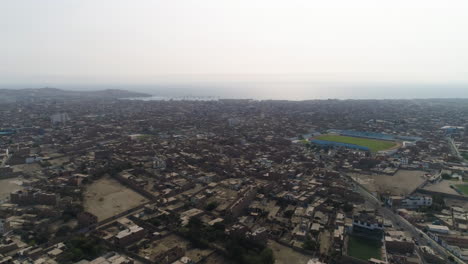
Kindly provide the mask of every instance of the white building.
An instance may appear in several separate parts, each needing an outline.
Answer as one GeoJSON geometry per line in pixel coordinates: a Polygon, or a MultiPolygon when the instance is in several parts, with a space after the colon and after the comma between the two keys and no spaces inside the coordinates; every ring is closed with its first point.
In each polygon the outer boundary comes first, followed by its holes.
{"type": "Polygon", "coordinates": [[[431,197],[423,196],[409,196],[401,201],[402,207],[410,208],[414,208],[431,206],[432,204],[432,199],[431,197]]]}
{"type": "Polygon", "coordinates": [[[65,123],[65,122],[70,120],[70,118],[67,113],[55,113],[57,114],[53,114],[50,118],[52,123],[55,124],[61,123],[65,123]]]}
{"type": "Polygon", "coordinates": [[[383,231],[384,227],[383,225],[383,221],[381,218],[374,215],[366,214],[358,214],[360,215],[355,215],[353,218],[353,230],[359,229],[363,230],[362,229],[370,231],[383,231]]]}
{"type": "Polygon", "coordinates": [[[434,225],[428,224],[427,226],[429,231],[433,232],[446,234],[449,233],[450,230],[449,229],[447,226],[439,225],[434,225]]]}

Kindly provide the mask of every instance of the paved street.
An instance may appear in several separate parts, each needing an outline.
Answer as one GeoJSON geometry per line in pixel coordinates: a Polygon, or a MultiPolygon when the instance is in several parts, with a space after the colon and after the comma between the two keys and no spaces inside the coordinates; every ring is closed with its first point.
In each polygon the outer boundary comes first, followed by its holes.
{"type": "Polygon", "coordinates": [[[405,219],[399,215],[394,213],[392,210],[386,207],[382,207],[380,201],[366,190],[349,178],[353,183],[355,187],[354,189],[360,193],[366,200],[366,204],[369,205],[380,212],[384,219],[389,219],[395,224],[397,228],[401,228],[402,230],[406,231],[412,235],[414,239],[418,242],[420,246],[430,245],[432,249],[447,261],[448,256],[451,255],[460,263],[465,263],[439,245],[426,234],[415,227],[405,219]]]}

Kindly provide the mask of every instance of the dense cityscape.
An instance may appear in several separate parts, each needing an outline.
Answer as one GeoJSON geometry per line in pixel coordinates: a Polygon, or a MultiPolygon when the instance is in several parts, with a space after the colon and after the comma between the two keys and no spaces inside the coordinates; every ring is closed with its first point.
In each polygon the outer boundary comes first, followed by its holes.
{"type": "MultiPolygon", "coordinates": [[[[4,96],[0,103],[0,233],[0,263],[48,264],[63,263],[90,264],[157,263],[161,264],[226,263],[252,264],[295,263],[313,264],[340,263],[372,264],[468,263],[468,133],[468,99],[263,101],[227,99],[211,100],[150,100],[120,99],[126,91],[104,92],[86,96],[66,93],[53,97],[57,89],[39,97],[40,90],[24,94],[4,96]]],[[[127,94],[132,98],[141,94],[127,94]]]]}

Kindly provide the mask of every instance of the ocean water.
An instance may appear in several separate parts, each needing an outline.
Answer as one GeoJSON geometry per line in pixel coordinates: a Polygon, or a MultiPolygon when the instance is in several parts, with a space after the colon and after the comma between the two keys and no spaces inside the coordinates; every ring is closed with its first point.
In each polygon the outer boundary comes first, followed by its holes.
{"type": "Polygon", "coordinates": [[[155,96],[144,100],[216,100],[222,98],[236,99],[277,100],[302,100],[325,99],[402,99],[453,98],[468,98],[468,82],[449,82],[445,83],[439,82],[396,82],[382,81],[362,82],[342,80],[325,81],[321,80],[303,80],[287,77],[283,78],[266,76],[260,81],[244,81],[244,79],[224,81],[214,80],[188,80],[183,78],[169,81],[109,83],[104,82],[94,83],[83,83],[75,82],[44,84],[25,84],[0,88],[14,88],[19,89],[27,87],[43,87],[47,86],[61,89],[86,91],[108,89],[119,89],[147,93],[155,96]]]}
{"type": "Polygon", "coordinates": [[[294,82],[263,82],[261,83],[221,83],[173,85],[174,84],[130,87],[120,87],[123,89],[139,91],[155,95],[154,99],[170,98],[176,100],[182,100],[190,98],[197,100],[213,100],[221,98],[267,100],[271,99],[276,100],[301,100],[324,99],[410,99],[419,98],[423,99],[430,98],[468,98],[468,84],[393,84],[389,83],[363,84],[356,83],[352,84],[320,83],[294,82]]]}

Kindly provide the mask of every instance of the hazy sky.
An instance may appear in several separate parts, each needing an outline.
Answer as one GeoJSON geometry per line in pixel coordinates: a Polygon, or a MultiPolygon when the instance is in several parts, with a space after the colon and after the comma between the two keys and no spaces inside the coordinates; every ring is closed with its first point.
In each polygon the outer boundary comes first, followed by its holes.
{"type": "Polygon", "coordinates": [[[231,81],[248,81],[252,79],[277,79],[349,82],[432,83],[468,83],[468,0],[442,0],[352,0],[335,1],[331,0],[278,1],[270,0],[164,0],[137,0],[0,0],[0,86],[17,85],[39,86],[62,84],[98,83],[105,84],[149,84],[161,82],[190,82],[194,80],[206,82],[231,81]]]}

